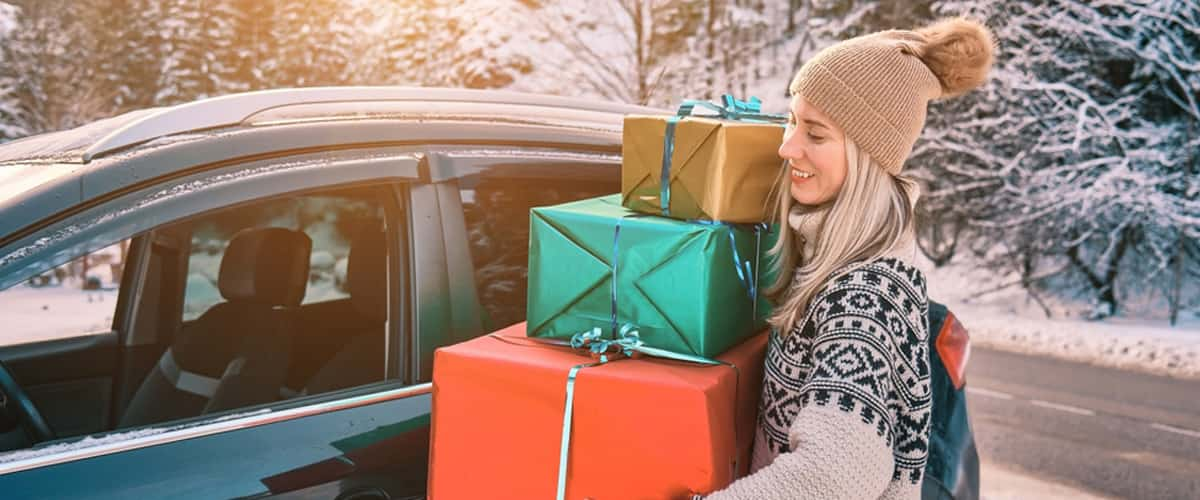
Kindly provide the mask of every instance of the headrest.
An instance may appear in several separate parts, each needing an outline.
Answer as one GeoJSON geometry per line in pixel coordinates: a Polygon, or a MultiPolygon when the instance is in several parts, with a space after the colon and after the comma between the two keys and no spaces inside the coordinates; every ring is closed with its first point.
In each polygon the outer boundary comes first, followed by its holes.
{"type": "Polygon", "coordinates": [[[347,286],[354,308],[367,319],[380,322],[385,321],[387,317],[387,293],[386,289],[387,279],[387,247],[385,233],[378,224],[368,224],[359,230],[352,239],[347,266],[347,286]]]}
{"type": "Polygon", "coordinates": [[[300,303],[305,293],[309,271],[309,264],[312,242],[304,233],[283,228],[250,228],[238,232],[230,242],[221,261],[218,279],[218,285],[221,295],[230,302],[240,301],[273,305],[295,306],[300,303]]]}

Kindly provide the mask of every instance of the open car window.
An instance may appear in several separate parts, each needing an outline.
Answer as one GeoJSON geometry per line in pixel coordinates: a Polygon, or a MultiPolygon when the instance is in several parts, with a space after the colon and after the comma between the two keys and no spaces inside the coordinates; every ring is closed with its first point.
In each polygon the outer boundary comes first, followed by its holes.
{"type": "MultiPolygon", "coordinates": [[[[229,198],[176,198],[173,205],[156,207],[153,218],[129,209],[98,224],[74,224],[69,238],[56,239],[49,245],[32,244],[8,256],[5,289],[0,291],[0,316],[6,323],[0,334],[0,355],[55,431],[49,442],[114,433],[135,437],[140,429],[160,429],[252,412],[296,407],[328,400],[310,398],[386,381],[392,359],[388,358],[390,301],[399,300],[389,290],[389,279],[405,262],[394,255],[405,242],[396,221],[402,220],[397,187],[383,179],[349,186],[307,187],[297,178],[287,179],[299,188],[281,193],[268,191],[249,201],[228,191],[229,198]],[[95,248],[71,259],[71,249],[95,248]]],[[[32,447],[14,430],[0,434],[0,452],[32,447]]],[[[258,183],[246,183],[241,190],[253,192],[258,183]]]]}
{"type": "Polygon", "coordinates": [[[123,240],[107,247],[79,256],[59,265],[49,266],[0,292],[0,318],[5,326],[0,331],[0,346],[9,346],[74,337],[110,333],[112,329],[129,247],[130,240],[123,240]]]}

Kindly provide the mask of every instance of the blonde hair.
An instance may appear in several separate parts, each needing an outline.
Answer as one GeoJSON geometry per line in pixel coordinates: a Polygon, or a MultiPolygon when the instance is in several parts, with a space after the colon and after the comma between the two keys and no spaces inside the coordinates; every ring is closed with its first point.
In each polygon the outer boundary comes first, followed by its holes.
{"type": "Polygon", "coordinates": [[[913,237],[915,205],[920,188],[912,178],[891,175],[847,137],[845,141],[847,172],[843,186],[819,225],[815,241],[807,243],[813,245],[811,262],[803,262],[799,235],[788,226],[788,217],[794,203],[788,188],[790,170],[785,162],[773,192],[778,208],[776,216],[781,229],[778,242],[767,252],[775,279],[764,291],[776,306],[767,322],[782,335],[786,336],[806,312],[810,303],[828,283],[852,269],[851,265],[870,262],[881,257],[913,237]]]}

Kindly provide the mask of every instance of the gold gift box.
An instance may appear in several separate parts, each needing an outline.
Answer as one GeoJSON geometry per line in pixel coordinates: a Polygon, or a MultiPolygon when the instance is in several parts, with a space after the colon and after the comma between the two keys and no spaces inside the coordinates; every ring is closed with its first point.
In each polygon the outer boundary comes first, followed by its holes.
{"type": "MultiPolygon", "coordinates": [[[[700,117],[685,117],[676,122],[674,133],[674,146],[669,169],[669,217],[677,219],[703,219],[740,223],[766,222],[772,212],[768,198],[782,168],[782,160],[776,152],[782,142],[783,128],[780,124],[724,120],[700,117]]],[[[623,131],[622,204],[630,210],[662,216],[660,180],[668,116],[644,116],[630,115],[625,118],[623,131]]]]}

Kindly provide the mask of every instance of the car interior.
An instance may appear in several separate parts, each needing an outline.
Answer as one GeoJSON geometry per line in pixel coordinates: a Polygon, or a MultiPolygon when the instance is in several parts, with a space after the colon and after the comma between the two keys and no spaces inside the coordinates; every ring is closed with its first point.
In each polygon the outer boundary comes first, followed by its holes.
{"type": "MultiPolygon", "coordinates": [[[[239,206],[167,225],[137,238],[131,261],[137,252],[149,252],[143,267],[146,277],[138,294],[122,293],[114,308],[131,312],[104,334],[0,347],[0,358],[40,411],[57,439],[135,428],[339,390],[385,380],[388,238],[378,191],[361,189],[239,206]],[[315,217],[279,217],[281,203],[317,213],[315,217]],[[224,242],[211,231],[214,221],[233,234],[224,242]],[[205,284],[197,267],[216,273],[215,286],[205,284]],[[189,318],[184,304],[211,301],[189,318]]],[[[14,425],[11,431],[0,434],[0,450],[20,449],[40,440],[14,425]]],[[[133,266],[127,266],[121,279],[123,286],[134,276],[133,266]]]]}

